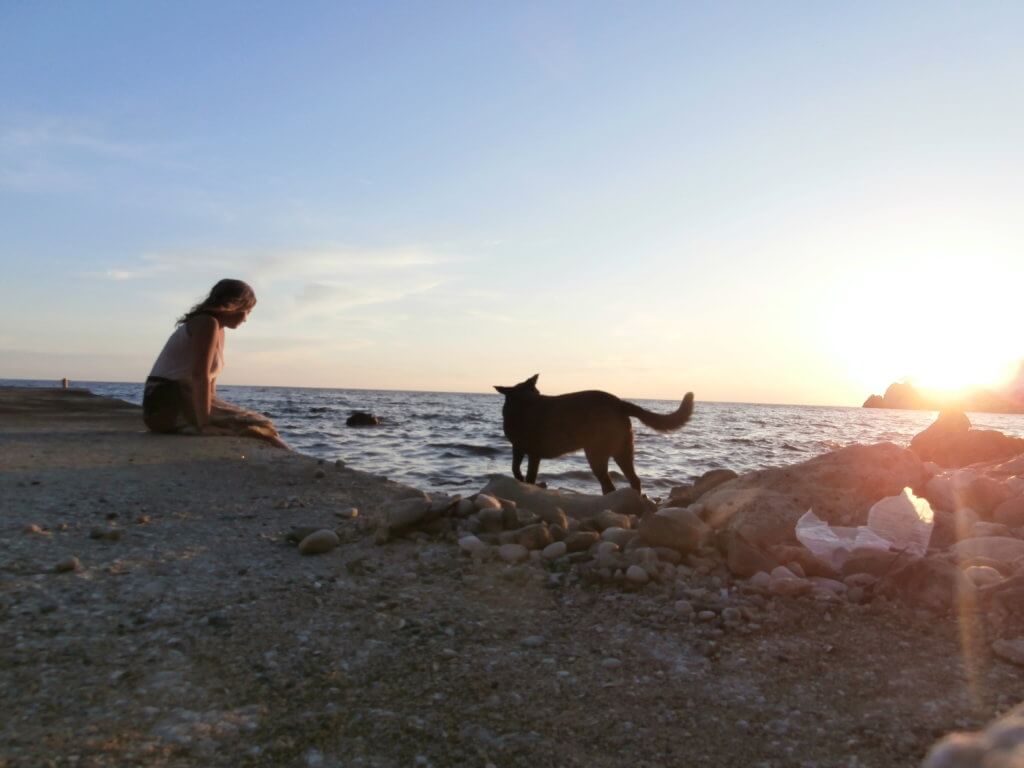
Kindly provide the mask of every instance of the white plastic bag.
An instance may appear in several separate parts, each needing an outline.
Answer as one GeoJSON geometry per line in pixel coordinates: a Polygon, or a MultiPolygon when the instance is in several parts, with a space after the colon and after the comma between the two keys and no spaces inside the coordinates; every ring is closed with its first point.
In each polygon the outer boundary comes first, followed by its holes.
{"type": "Polygon", "coordinates": [[[926,553],[934,524],[934,515],[928,500],[915,496],[910,488],[904,488],[903,492],[896,496],[884,498],[871,507],[868,516],[868,527],[883,538],[889,541],[895,550],[906,550],[909,554],[920,557],[926,553]]]}
{"type": "Polygon", "coordinates": [[[836,571],[840,570],[850,556],[855,551],[861,552],[869,550],[880,551],[888,551],[890,547],[889,541],[879,536],[866,526],[850,527],[834,527],[817,517],[812,510],[808,510],[796,523],[796,538],[819,560],[836,571]]]}
{"type": "Polygon", "coordinates": [[[869,509],[867,525],[855,527],[833,527],[809,510],[796,522],[796,538],[819,560],[838,572],[854,552],[902,550],[914,556],[923,556],[927,550],[934,523],[933,513],[927,500],[916,497],[908,487],[901,494],[880,500],[869,509]]]}

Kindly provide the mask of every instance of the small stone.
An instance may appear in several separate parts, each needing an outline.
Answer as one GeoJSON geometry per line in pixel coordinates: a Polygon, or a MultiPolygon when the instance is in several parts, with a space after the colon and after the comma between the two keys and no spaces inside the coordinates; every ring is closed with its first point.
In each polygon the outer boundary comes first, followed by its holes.
{"type": "Polygon", "coordinates": [[[340,459],[336,459],[334,463],[336,469],[342,469],[345,467],[345,463],[340,459]]]}
{"type": "Polygon", "coordinates": [[[340,542],[338,536],[334,531],[326,529],[321,529],[308,535],[299,543],[298,548],[301,555],[312,555],[330,552],[338,546],[340,542]]]}
{"type": "Polygon", "coordinates": [[[359,516],[359,512],[358,508],[353,507],[348,509],[336,510],[335,515],[343,519],[354,519],[359,516]]]}
{"type": "Polygon", "coordinates": [[[149,515],[141,515],[136,518],[136,524],[143,525],[148,524],[152,521],[149,515]]]}
{"type": "Polygon", "coordinates": [[[626,580],[631,584],[639,586],[647,584],[650,578],[648,572],[642,567],[638,565],[631,565],[626,571],[626,580]]]}
{"type": "Polygon", "coordinates": [[[600,540],[600,536],[597,532],[589,531],[576,531],[568,534],[564,540],[569,553],[587,551],[592,545],[600,540]]]}
{"type": "Polygon", "coordinates": [[[736,625],[741,623],[743,617],[740,609],[733,606],[730,606],[723,609],[721,615],[723,622],[730,625],[736,625]]]}
{"type": "Polygon", "coordinates": [[[480,557],[486,554],[490,550],[490,546],[474,535],[470,534],[459,538],[458,545],[461,550],[473,556],[480,557]]]}
{"type": "Polygon", "coordinates": [[[525,547],[519,544],[511,543],[501,545],[498,549],[498,556],[505,562],[511,564],[518,564],[524,562],[530,558],[530,551],[525,547]]]}
{"type": "Polygon", "coordinates": [[[622,661],[616,658],[612,657],[608,657],[601,662],[601,666],[606,669],[619,669],[622,665],[622,661]]]}
{"type": "Polygon", "coordinates": [[[545,645],[546,640],[543,636],[537,635],[531,635],[533,636],[528,636],[521,641],[521,644],[525,647],[536,648],[545,645]]]}
{"type": "Polygon", "coordinates": [[[995,655],[1004,660],[1019,666],[1024,666],[1024,638],[1017,638],[1015,639],[999,639],[993,642],[991,647],[995,655]]]}
{"type": "Polygon", "coordinates": [[[502,506],[498,499],[488,494],[481,493],[476,495],[475,500],[475,505],[477,510],[496,509],[501,510],[502,506]]]}
{"type": "Polygon", "coordinates": [[[121,540],[122,532],[118,529],[106,529],[97,527],[92,529],[89,535],[90,539],[98,540],[115,541],[121,540]]]}
{"type": "Polygon", "coordinates": [[[57,563],[53,570],[58,573],[73,572],[79,572],[82,568],[80,560],[76,556],[71,556],[57,563]]]}
{"type": "Polygon", "coordinates": [[[314,479],[322,479],[326,477],[326,473],[323,469],[319,468],[314,472],[314,479]]]}
{"type": "Polygon", "coordinates": [[[690,620],[695,614],[695,610],[691,602],[687,600],[681,599],[674,602],[674,609],[680,616],[690,620]]]}
{"type": "Polygon", "coordinates": [[[29,524],[24,527],[23,532],[27,534],[45,534],[44,530],[37,524],[29,524]]]}
{"type": "Polygon", "coordinates": [[[542,552],[542,558],[549,561],[557,559],[563,556],[567,553],[567,544],[563,541],[556,541],[545,547],[542,552]]]}
{"type": "Polygon", "coordinates": [[[754,574],[749,580],[750,586],[758,590],[766,591],[769,589],[771,581],[771,577],[767,572],[761,571],[754,574]]]}
{"type": "Polygon", "coordinates": [[[865,602],[867,596],[864,588],[859,586],[854,586],[849,588],[846,594],[846,597],[849,602],[853,604],[861,604],[865,602]]]}
{"type": "Polygon", "coordinates": [[[461,518],[467,517],[473,513],[476,509],[475,503],[470,498],[463,498],[458,501],[455,510],[455,514],[461,518]]]}
{"type": "Polygon", "coordinates": [[[553,542],[547,524],[543,523],[532,524],[518,530],[515,534],[515,542],[531,550],[542,550],[553,542]]]}
{"type": "Polygon", "coordinates": [[[714,620],[717,618],[717,614],[713,611],[709,610],[703,610],[697,613],[697,620],[701,622],[709,622],[714,620]]]}

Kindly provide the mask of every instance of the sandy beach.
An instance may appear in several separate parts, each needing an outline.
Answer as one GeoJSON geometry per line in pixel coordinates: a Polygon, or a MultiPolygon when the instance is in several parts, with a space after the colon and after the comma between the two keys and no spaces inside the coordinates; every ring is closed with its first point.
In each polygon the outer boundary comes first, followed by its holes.
{"type": "MultiPolygon", "coordinates": [[[[389,503],[423,494],[382,478],[242,439],[159,436],[144,432],[138,407],[76,391],[1,389],[0,399],[0,766],[620,766],[906,766],[918,763],[934,740],[954,730],[977,728],[1024,698],[1024,669],[994,658],[970,643],[971,629],[954,619],[880,599],[865,605],[753,598],[742,604],[745,622],[733,627],[678,614],[676,597],[657,584],[638,591],[568,582],[548,564],[473,560],[460,552],[453,535],[419,533],[380,545],[373,536],[389,503]],[[302,527],[335,529],[341,546],[323,555],[301,556],[287,534],[302,527]]],[[[720,603],[721,577],[696,571],[685,588],[698,614],[720,603]]]]}

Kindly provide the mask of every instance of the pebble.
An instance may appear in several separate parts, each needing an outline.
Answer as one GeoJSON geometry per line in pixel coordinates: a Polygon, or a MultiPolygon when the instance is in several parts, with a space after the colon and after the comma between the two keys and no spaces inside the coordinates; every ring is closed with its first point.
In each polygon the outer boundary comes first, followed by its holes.
{"type": "Polygon", "coordinates": [[[977,587],[983,587],[1003,581],[1003,576],[999,571],[989,566],[969,566],[964,572],[968,579],[977,587]]]}
{"type": "Polygon", "coordinates": [[[636,585],[643,585],[648,583],[650,577],[647,571],[642,567],[638,565],[630,565],[626,572],[626,578],[629,583],[636,585]]]}
{"type": "Polygon", "coordinates": [[[98,540],[117,541],[121,540],[122,532],[118,529],[106,529],[105,528],[92,528],[89,535],[90,539],[98,540]]]}
{"type": "Polygon", "coordinates": [[[57,563],[54,569],[56,573],[73,572],[80,571],[82,567],[79,559],[75,556],[71,556],[57,563]]]}
{"type": "Polygon", "coordinates": [[[740,609],[733,606],[730,606],[723,609],[721,615],[723,620],[726,624],[735,625],[740,623],[743,617],[740,609]]]}
{"type": "Polygon", "coordinates": [[[318,468],[314,474],[314,479],[322,479],[326,477],[326,472],[322,469],[318,468]]]}
{"type": "Polygon", "coordinates": [[[546,642],[546,640],[543,636],[537,635],[531,635],[533,636],[528,636],[521,641],[521,644],[525,647],[535,648],[543,646],[546,642]]]}
{"type": "Polygon", "coordinates": [[[488,494],[481,493],[476,495],[475,504],[477,510],[494,509],[502,510],[501,504],[495,497],[488,494]]]}
{"type": "Polygon", "coordinates": [[[703,610],[696,614],[698,621],[704,622],[708,622],[712,621],[717,618],[717,614],[713,611],[709,610],[703,610]]]}
{"type": "Polygon", "coordinates": [[[459,517],[466,517],[476,511],[476,505],[470,498],[461,498],[456,506],[456,515],[459,517]]]}
{"type": "Polygon", "coordinates": [[[322,529],[309,534],[299,543],[298,548],[301,555],[310,555],[326,553],[331,551],[337,547],[340,542],[338,536],[333,531],[326,529],[322,529]]]}
{"type": "Polygon", "coordinates": [[[691,602],[687,600],[681,599],[674,602],[674,607],[677,613],[683,617],[689,619],[693,617],[695,613],[695,610],[691,602]]]}
{"type": "Polygon", "coordinates": [[[36,524],[29,524],[24,527],[23,532],[27,534],[43,534],[44,532],[40,526],[36,524]]]}
{"type": "Polygon", "coordinates": [[[567,544],[563,541],[557,541],[545,547],[542,552],[542,558],[549,561],[557,559],[563,556],[567,553],[567,544]]]}
{"type": "Polygon", "coordinates": [[[511,564],[516,564],[521,563],[529,559],[530,553],[528,549],[520,544],[509,543],[501,545],[498,549],[498,556],[505,562],[511,564]]]}
{"type": "Polygon", "coordinates": [[[335,515],[341,518],[346,519],[356,519],[359,515],[359,510],[354,507],[346,509],[340,510],[335,510],[335,515]]]}
{"type": "Polygon", "coordinates": [[[470,534],[461,537],[458,541],[458,545],[461,550],[473,556],[482,556],[490,550],[490,546],[474,535],[470,534]]]}

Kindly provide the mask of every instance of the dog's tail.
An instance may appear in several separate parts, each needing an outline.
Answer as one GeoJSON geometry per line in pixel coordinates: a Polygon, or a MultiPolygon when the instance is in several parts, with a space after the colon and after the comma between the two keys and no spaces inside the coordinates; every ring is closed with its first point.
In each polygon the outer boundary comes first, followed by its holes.
{"type": "Polygon", "coordinates": [[[658,431],[671,431],[679,428],[686,424],[693,412],[693,392],[686,394],[677,410],[669,414],[660,414],[652,412],[627,401],[623,401],[624,409],[627,415],[637,418],[647,426],[658,431]]]}

